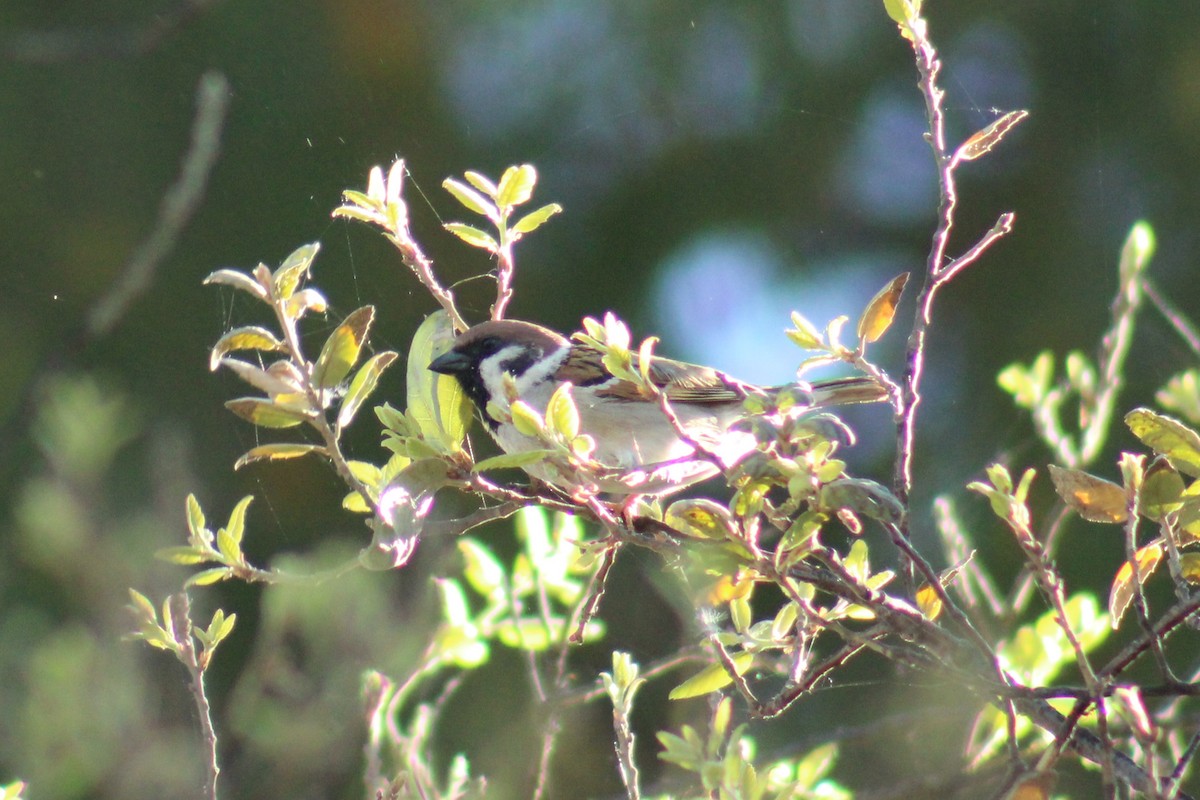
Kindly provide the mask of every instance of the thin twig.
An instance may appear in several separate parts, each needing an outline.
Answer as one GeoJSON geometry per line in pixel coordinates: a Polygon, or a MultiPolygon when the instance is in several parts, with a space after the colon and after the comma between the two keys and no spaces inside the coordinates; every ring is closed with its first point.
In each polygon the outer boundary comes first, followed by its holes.
{"type": "Polygon", "coordinates": [[[196,707],[204,746],[206,775],[203,795],[211,800],[217,800],[217,782],[220,771],[217,748],[217,736],[212,720],[211,709],[204,687],[204,675],[206,664],[202,664],[196,653],[190,614],[190,601],[185,591],[171,596],[168,601],[171,611],[172,637],[179,647],[177,655],[190,674],[189,689],[196,707]]]}
{"type": "Polygon", "coordinates": [[[163,196],[160,203],[157,223],[151,233],[133,252],[116,281],[90,311],[87,323],[88,335],[95,337],[109,334],[136,299],[147,291],[158,266],[177,244],[180,235],[199,205],[218,157],[221,132],[224,124],[231,94],[228,80],[220,72],[210,71],[202,76],[196,91],[196,110],[191,133],[191,142],[181,164],[179,175],[163,196]]]}

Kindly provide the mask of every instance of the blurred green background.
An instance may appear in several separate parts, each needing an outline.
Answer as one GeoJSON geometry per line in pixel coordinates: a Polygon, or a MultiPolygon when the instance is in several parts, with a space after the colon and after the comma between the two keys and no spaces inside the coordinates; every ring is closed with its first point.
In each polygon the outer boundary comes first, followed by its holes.
{"type": "MultiPolygon", "coordinates": [[[[243,390],[232,376],[207,372],[207,348],[229,327],[263,319],[245,298],[200,283],[215,268],[275,264],[302,242],[322,242],[313,277],[334,305],[326,327],[363,302],[379,306],[374,346],[401,350],[432,303],[376,233],[329,216],[344,188],[364,186],[368,168],[404,156],[413,176],[406,189],[416,232],[447,284],[481,275],[491,265],[439,227],[465,215],[439,185],[445,176],[532,162],[541,174],[536,200],[561,202],[566,211],[519,246],[514,315],[572,331],[581,317],[615,310],[641,335],[662,335],[662,353],[714,364],[750,381],[788,381],[800,354],[781,335],[793,308],[819,323],[860,308],[895,273],[922,270],[934,221],[935,183],[911,54],[877,0],[591,2],[496,0],[158,0],[14,0],[0,8],[0,226],[4,243],[0,335],[0,780],[30,779],[34,798],[190,797],[200,782],[196,727],[181,668],[161,653],[120,641],[129,585],[157,599],[177,588],[185,573],[151,558],[155,548],[184,542],[183,496],[193,490],[215,519],[253,492],[247,550],[259,564],[286,553],[305,569],[350,556],[368,540],[360,522],[340,512],[341,485],[319,464],[254,465],[234,475],[231,463],[258,439],[220,405],[243,390]],[[233,90],[211,183],[147,287],[108,334],[89,335],[84,321],[155,227],[159,206],[187,150],[201,74],[220,71],[233,90]]],[[[1006,209],[1017,212],[1016,230],[944,291],[934,327],[916,462],[920,542],[933,545],[927,508],[935,492],[956,493],[992,459],[1042,466],[1047,457],[994,381],[1000,367],[1046,348],[1092,350],[1106,324],[1119,246],[1134,220],[1149,219],[1159,236],[1151,275],[1190,318],[1200,318],[1195,269],[1200,200],[1200,4],[1157,0],[928,2],[952,141],[961,140],[1005,110],[1027,107],[1032,116],[989,157],[962,168],[959,227],[950,250],[960,253],[1006,209]]],[[[227,586],[195,593],[201,619],[218,603],[240,619],[211,676],[228,797],[361,797],[359,675],[366,666],[403,675],[436,619],[429,576],[454,570],[453,542],[426,542],[406,570],[353,576],[304,592],[227,586]]],[[[539,739],[527,693],[516,656],[501,653],[457,695],[438,740],[446,755],[465,748],[498,797],[526,797],[539,739]]],[[[660,599],[653,558],[631,558],[605,610],[618,645],[646,662],[692,639],[692,619],[660,599]]],[[[865,669],[866,690],[820,692],[761,737],[781,753],[819,743],[829,726],[863,723],[903,695],[944,703],[935,686],[881,686],[865,669]]],[[[593,703],[565,722],[553,797],[602,796],[620,791],[610,749],[609,709],[593,703]]],[[[851,783],[885,786],[960,748],[964,727],[935,742],[919,723],[885,751],[861,747],[841,765],[851,783]]],[[[1195,359],[1159,318],[1144,315],[1121,407],[1150,402],[1154,388],[1195,359]]],[[[1101,591],[1121,558],[1117,540],[1069,539],[1061,562],[1072,585],[1101,591]]],[[[859,472],[888,482],[893,434],[885,413],[856,412],[859,472]]],[[[640,716],[648,781],[658,776],[651,731],[704,711],[666,706],[665,686],[648,688],[640,716]]],[[[983,554],[1011,572],[1013,553],[979,499],[961,502],[983,554]]],[[[481,320],[493,295],[487,279],[458,287],[463,312],[481,320]]],[[[350,444],[360,458],[381,458],[372,419],[364,414],[350,444]]],[[[902,331],[894,331],[875,355],[893,373],[901,372],[902,331]]],[[[602,647],[579,656],[583,676],[609,664],[602,647]]],[[[402,396],[402,370],[394,370],[377,399],[402,396]]]]}

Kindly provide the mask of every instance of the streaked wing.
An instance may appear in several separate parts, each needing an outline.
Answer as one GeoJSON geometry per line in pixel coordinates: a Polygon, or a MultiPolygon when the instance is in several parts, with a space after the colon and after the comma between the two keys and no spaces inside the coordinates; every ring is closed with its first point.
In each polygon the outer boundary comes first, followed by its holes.
{"type": "MultiPolygon", "coordinates": [[[[649,375],[651,382],[665,392],[669,400],[701,404],[724,404],[741,401],[746,395],[746,387],[715,369],[662,358],[655,357],[651,364],[649,375]]],[[[576,343],[555,376],[579,386],[590,386],[610,382],[596,391],[598,396],[627,400],[645,399],[639,392],[637,386],[629,381],[617,380],[604,368],[602,355],[598,350],[576,343]]],[[[638,361],[636,353],[633,357],[633,367],[637,369],[638,361]]]]}

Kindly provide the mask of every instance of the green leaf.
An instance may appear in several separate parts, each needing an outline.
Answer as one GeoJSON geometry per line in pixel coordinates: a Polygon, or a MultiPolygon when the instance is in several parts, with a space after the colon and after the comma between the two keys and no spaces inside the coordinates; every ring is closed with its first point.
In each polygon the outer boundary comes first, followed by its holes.
{"type": "Polygon", "coordinates": [[[909,276],[907,272],[895,277],[873,297],[858,321],[857,332],[860,343],[866,344],[876,342],[891,325],[894,319],[896,310],[901,299],[909,276]]]}
{"type": "Polygon", "coordinates": [[[547,405],[546,420],[557,434],[565,441],[570,441],[580,434],[580,416],[571,393],[572,383],[562,383],[553,393],[547,405]]]}
{"type": "Polygon", "coordinates": [[[786,334],[791,341],[803,349],[810,350],[824,350],[824,342],[818,329],[808,320],[797,312],[793,311],[790,316],[795,329],[787,329],[786,334]]]}
{"type": "Polygon", "coordinates": [[[222,358],[218,364],[227,368],[248,384],[271,396],[297,394],[298,388],[275,374],[247,362],[231,358],[222,358]]]}
{"type": "Polygon", "coordinates": [[[1125,418],[1126,423],[1134,434],[1145,444],[1160,455],[1165,456],[1176,469],[1193,477],[1200,477],[1200,435],[1179,421],[1167,416],[1158,414],[1146,408],[1139,408],[1128,413],[1125,418]]]}
{"type": "Polygon", "coordinates": [[[527,234],[535,230],[556,214],[562,211],[561,205],[554,203],[550,203],[539,208],[523,217],[514,224],[511,230],[518,235],[527,234]]]}
{"type": "Polygon", "coordinates": [[[496,253],[499,249],[499,243],[489,234],[468,224],[455,222],[451,223],[445,223],[443,227],[457,236],[469,245],[496,253]]]}
{"type": "Polygon", "coordinates": [[[497,185],[484,175],[476,171],[465,171],[464,176],[471,185],[490,198],[494,198],[498,191],[497,185]]]}
{"type": "Polygon", "coordinates": [[[265,288],[246,273],[230,269],[220,269],[207,276],[203,281],[204,285],[216,284],[229,286],[248,293],[260,300],[266,301],[267,297],[267,292],[265,288]]]}
{"type": "Polygon", "coordinates": [[[894,524],[899,522],[903,514],[903,508],[894,495],[879,483],[864,479],[842,478],[821,486],[820,497],[820,507],[827,509],[845,509],[880,521],[894,524]]]}
{"type": "Polygon", "coordinates": [[[290,428],[312,419],[312,414],[305,410],[260,398],[240,398],[226,401],[225,407],[240,417],[261,427],[276,429],[290,428]]]}
{"type": "Polygon", "coordinates": [[[133,605],[130,607],[147,620],[152,622],[157,620],[157,612],[154,606],[145,595],[129,587],[128,591],[133,605]]]}
{"type": "Polygon", "coordinates": [[[1182,496],[1185,488],[1183,480],[1179,474],[1166,459],[1156,458],[1145,472],[1142,482],[1139,498],[1139,509],[1151,520],[1160,521],[1163,515],[1180,509],[1183,505],[1182,496]]]}
{"type": "Polygon", "coordinates": [[[244,326],[232,330],[223,335],[212,348],[210,354],[210,370],[215,371],[220,364],[223,357],[229,352],[241,350],[254,350],[270,352],[283,352],[286,348],[284,343],[275,337],[270,331],[258,326],[244,326]]]}
{"type": "Polygon", "coordinates": [[[457,180],[452,178],[446,178],[441,185],[465,207],[475,213],[493,220],[497,220],[499,215],[495,205],[485,196],[457,180]]]}
{"type": "Polygon", "coordinates": [[[501,209],[510,208],[527,202],[530,198],[537,179],[536,169],[530,164],[509,167],[502,176],[499,182],[496,197],[497,204],[501,209]]]}
{"type": "Polygon", "coordinates": [[[206,520],[200,505],[194,494],[189,493],[186,500],[186,515],[190,534],[190,538],[201,541],[205,541],[209,538],[205,536],[206,530],[205,531],[206,520]]]}
{"type": "Polygon", "coordinates": [[[275,443],[255,447],[248,451],[235,462],[234,466],[235,470],[254,462],[262,460],[276,461],[297,458],[312,454],[328,457],[328,450],[323,446],[314,444],[292,443],[275,443]]]}
{"type": "Polygon", "coordinates": [[[177,546],[158,549],[155,553],[155,558],[171,563],[190,566],[202,563],[211,559],[209,554],[195,547],[183,546],[177,546]]]}
{"type": "Polygon", "coordinates": [[[485,598],[493,599],[498,595],[502,597],[506,579],[505,568],[492,552],[474,539],[465,538],[458,541],[458,549],[462,554],[465,562],[464,575],[474,590],[485,598]]]}
{"type": "Polygon", "coordinates": [[[559,618],[549,619],[549,627],[539,618],[523,618],[514,623],[512,620],[504,620],[497,624],[496,633],[498,640],[507,647],[533,652],[541,652],[562,639],[562,633],[565,627],[565,621],[559,618]]]}
{"type": "Polygon", "coordinates": [[[555,452],[548,449],[538,449],[529,451],[506,453],[491,457],[475,463],[473,467],[473,472],[483,472],[488,470],[514,468],[522,468],[541,461],[555,452]]]}
{"type": "Polygon", "coordinates": [[[241,564],[243,560],[239,544],[230,534],[229,529],[221,528],[217,534],[217,547],[224,561],[228,564],[241,564]]]}
{"type": "Polygon", "coordinates": [[[231,513],[226,528],[235,543],[240,543],[243,537],[246,511],[254,498],[252,495],[247,495],[238,502],[231,513]]]}
{"type": "Polygon", "coordinates": [[[320,247],[320,243],[311,243],[302,246],[293,251],[275,272],[272,278],[276,300],[286,300],[292,296],[303,277],[307,274],[320,247]]]}
{"type": "Polygon", "coordinates": [[[351,423],[357,412],[374,391],[382,374],[399,355],[392,351],[384,351],[373,356],[357,371],[341,404],[337,419],[337,427],[342,430],[351,423]]]}
{"type": "Polygon", "coordinates": [[[196,573],[189,577],[185,583],[185,587],[210,585],[227,579],[232,576],[232,572],[230,568],[226,567],[217,567],[196,573]]]}
{"type": "Polygon", "coordinates": [[[456,378],[432,372],[427,367],[432,361],[449,350],[454,340],[453,326],[446,312],[438,311],[426,318],[415,334],[409,351],[407,367],[407,396],[408,410],[426,440],[436,443],[446,452],[459,452],[471,419],[472,407],[456,378]]]}
{"type": "MultiPolygon", "coordinates": [[[[1121,618],[1136,594],[1136,586],[1133,562],[1126,561],[1119,568],[1110,587],[1109,612],[1113,629],[1117,628],[1121,618]]],[[[1140,548],[1134,553],[1142,585],[1157,567],[1163,555],[1162,541],[1155,541],[1140,548]]]]}
{"type": "Polygon", "coordinates": [[[1122,486],[1077,469],[1067,469],[1051,464],[1048,470],[1056,491],[1062,500],[1087,521],[1104,523],[1122,523],[1128,518],[1126,492],[1122,486]]]}
{"type": "Polygon", "coordinates": [[[331,389],[339,385],[346,377],[357,361],[373,320],[375,311],[373,306],[364,306],[352,312],[335,330],[326,341],[314,367],[313,378],[317,386],[323,389],[331,389]]]}
{"type": "MultiPolygon", "coordinates": [[[[686,699],[701,696],[718,690],[732,683],[732,679],[721,664],[710,664],[695,675],[675,687],[669,694],[669,699],[674,700],[686,699]]],[[[731,657],[737,674],[742,675],[749,667],[753,661],[753,653],[741,653],[731,657]]]]}

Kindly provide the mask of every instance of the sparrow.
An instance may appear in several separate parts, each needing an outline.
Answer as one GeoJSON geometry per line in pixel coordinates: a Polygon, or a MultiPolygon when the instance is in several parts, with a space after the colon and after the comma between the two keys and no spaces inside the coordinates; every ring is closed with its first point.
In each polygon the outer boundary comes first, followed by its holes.
{"type": "MultiPolygon", "coordinates": [[[[748,415],[742,403],[751,395],[769,396],[784,387],[764,388],[741,382],[715,369],[654,356],[648,371],[649,381],[665,395],[680,427],[671,422],[656,399],[650,398],[636,384],[613,375],[605,368],[601,351],[536,324],[515,319],[483,322],[458,335],[450,349],[427,366],[430,370],[456,378],[501,449],[509,454],[544,449],[545,443],[519,432],[510,420],[491,415],[505,408],[512,393],[543,415],[551,396],[563,383],[569,383],[580,418],[580,430],[596,441],[590,458],[601,466],[574,477],[558,465],[541,461],[523,467],[530,475],[571,494],[587,484],[595,491],[617,495],[666,495],[716,475],[759,446],[751,432],[733,426],[748,415]],[[706,452],[698,454],[696,443],[706,452]]],[[[812,383],[808,408],[886,400],[886,392],[878,383],[864,377],[812,383]]],[[[637,354],[632,366],[638,370],[637,354]]]]}

